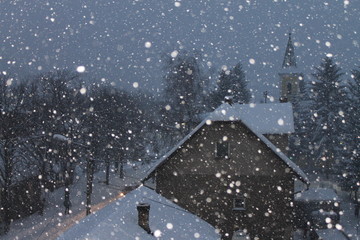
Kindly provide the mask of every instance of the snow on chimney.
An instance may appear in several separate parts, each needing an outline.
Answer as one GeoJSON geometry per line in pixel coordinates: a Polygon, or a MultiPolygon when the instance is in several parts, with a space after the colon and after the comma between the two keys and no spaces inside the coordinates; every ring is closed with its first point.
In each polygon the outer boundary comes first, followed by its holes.
{"type": "Polygon", "coordinates": [[[151,234],[151,232],[149,224],[149,217],[150,205],[147,203],[140,203],[137,205],[138,215],[138,222],[139,226],[143,228],[148,234],[151,234]]]}

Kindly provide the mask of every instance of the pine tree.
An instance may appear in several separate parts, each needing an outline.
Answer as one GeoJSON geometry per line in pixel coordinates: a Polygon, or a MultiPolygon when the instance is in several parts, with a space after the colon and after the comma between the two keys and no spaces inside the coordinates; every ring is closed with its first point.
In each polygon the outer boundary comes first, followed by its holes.
{"type": "Polygon", "coordinates": [[[311,159],[313,154],[311,140],[311,131],[314,125],[314,118],[310,111],[311,103],[309,92],[309,86],[305,85],[302,81],[299,87],[299,93],[294,97],[293,102],[295,133],[289,138],[290,157],[298,163],[302,162],[301,163],[302,167],[311,168],[313,167],[312,162],[309,162],[309,159],[311,159]]]}
{"type": "Polygon", "coordinates": [[[352,73],[352,81],[349,82],[349,89],[350,93],[349,100],[351,107],[350,107],[348,112],[350,113],[348,121],[351,128],[350,132],[352,136],[359,140],[353,141],[352,141],[354,144],[352,148],[355,149],[353,150],[359,149],[360,145],[359,138],[360,140],[360,70],[353,70],[352,73]]]}
{"type": "Polygon", "coordinates": [[[174,58],[168,58],[166,61],[166,73],[164,77],[165,84],[163,110],[162,114],[165,119],[165,126],[169,128],[172,132],[177,132],[179,137],[180,137],[189,132],[197,123],[198,115],[205,109],[203,92],[205,84],[205,78],[197,57],[193,54],[184,51],[180,53],[174,58]]]}
{"type": "Polygon", "coordinates": [[[344,104],[345,93],[343,84],[341,78],[343,74],[340,67],[331,58],[325,57],[318,68],[317,66],[313,75],[314,79],[311,88],[312,100],[311,109],[315,122],[313,129],[311,130],[312,134],[311,140],[313,144],[313,147],[315,164],[325,170],[327,175],[334,170],[334,166],[339,163],[342,159],[344,148],[344,111],[346,106],[344,104]]]}
{"type": "Polygon", "coordinates": [[[355,69],[352,72],[352,79],[348,82],[349,87],[349,91],[347,97],[346,126],[346,143],[347,149],[345,157],[345,168],[343,168],[342,179],[342,184],[345,188],[350,190],[354,190],[356,186],[359,186],[360,180],[360,71],[355,69]]]}
{"type": "Polygon", "coordinates": [[[229,70],[221,70],[217,84],[218,85],[213,95],[213,100],[216,107],[220,105],[224,100],[226,96],[232,96],[233,102],[238,103],[249,103],[251,96],[250,92],[247,87],[247,83],[244,72],[240,63],[238,63],[235,67],[229,70]]]}

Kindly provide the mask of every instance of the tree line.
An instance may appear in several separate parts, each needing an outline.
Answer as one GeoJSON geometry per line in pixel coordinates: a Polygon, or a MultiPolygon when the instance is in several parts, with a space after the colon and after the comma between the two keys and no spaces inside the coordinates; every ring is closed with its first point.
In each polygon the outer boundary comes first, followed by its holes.
{"type": "Polygon", "coordinates": [[[43,190],[51,190],[73,180],[75,168],[86,170],[86,159],[90,157],[96,159],[98,163],[105,163],[116,162],[119,167],[129,158],[141,158],[141,148],[137,143],[140,135],[143,116],[137,96],[113,87],[109,84],[98,82],[87,83],[78,73],[65,70],[58,70],[52,72],[44,73],[22,80],[17,79],[5,74],[0,75],[0,162],[1,216],[8,228],[10,221],[10,210],[12,206],[11,186],[34,176],[38,177],[43,190]],[[64,142],[53,136],[63,136],[64,142]]]}

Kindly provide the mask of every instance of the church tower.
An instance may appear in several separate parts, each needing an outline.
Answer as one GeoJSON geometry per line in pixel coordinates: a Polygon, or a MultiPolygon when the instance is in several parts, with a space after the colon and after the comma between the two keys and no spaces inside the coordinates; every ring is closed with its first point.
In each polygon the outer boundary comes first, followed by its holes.
{"type": "Polygon", "coordinates": [[[296,61],[296,58],[293,45],[290,31],[286,49],[282,65],[282,68],[279,74],[280,80],[280,102],[292,102],[296,96],[300,91],[300,83],[303,82],[303,74],[298,72],[296,61]]]}

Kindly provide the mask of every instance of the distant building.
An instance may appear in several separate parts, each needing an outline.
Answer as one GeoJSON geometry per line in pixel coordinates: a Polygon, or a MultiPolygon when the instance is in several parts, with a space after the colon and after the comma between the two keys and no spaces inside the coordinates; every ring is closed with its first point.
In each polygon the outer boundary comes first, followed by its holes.
{"type": "Polygon", "coordinates": [[[149,170],[148,175],[144,180],[145,184],[155,177],[155,191],[208,222],[221,231],[222,239],[231,239],[232,235],[239,230],[245,230],[252,238],[259,237],[259,239],[291,239],[293,224],[294,181],[299,178],[304,184],[309,184],[307,177],[298,166],[293,163],[286,155],[265,136],[274,136],[273,141],[281,143],[282,136],[293,131],[292,107],[290,103],[282,103],[272,104],[263,104],[235,105],[224,104],[204,119],[195,129],[164,156],[149,170]]]}
{"type": "Polygon", "coordinates": [[[288,102],[286,101],[292,102],[297,95],[300,91],[301,84],[303,84],[304,77],[303,73],[300,73],[298,67],[297,69],[296,56],[294,50],[294,46],[292,42],[291,33],[289,33],[289,37],[282,65],[282,68],[279,74],[280,82],[280,101],[283,102],[288,102]]]}

